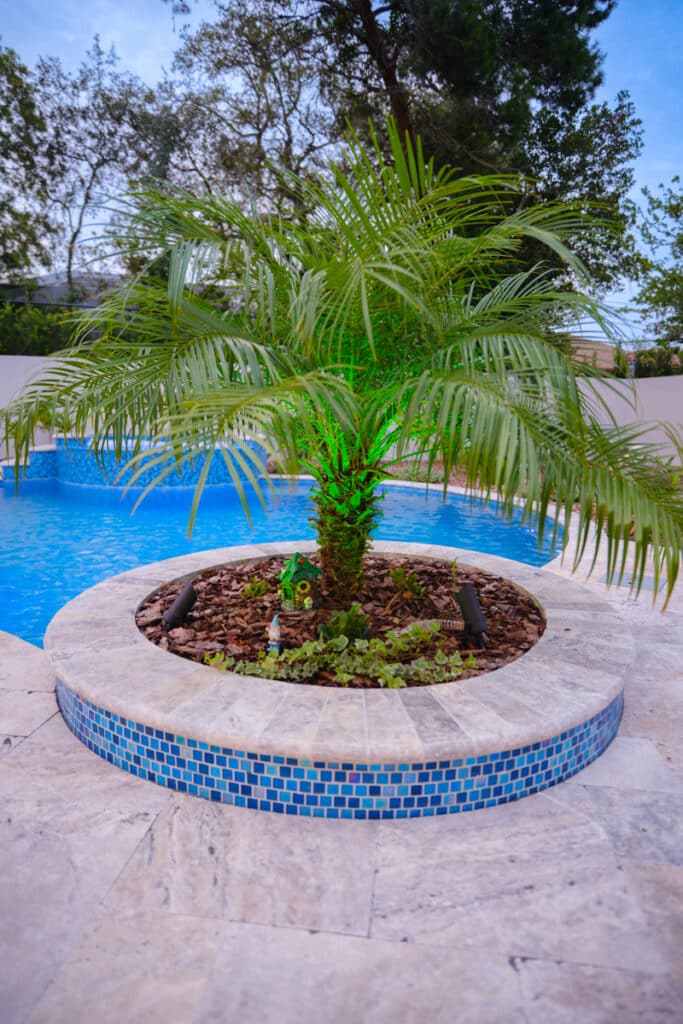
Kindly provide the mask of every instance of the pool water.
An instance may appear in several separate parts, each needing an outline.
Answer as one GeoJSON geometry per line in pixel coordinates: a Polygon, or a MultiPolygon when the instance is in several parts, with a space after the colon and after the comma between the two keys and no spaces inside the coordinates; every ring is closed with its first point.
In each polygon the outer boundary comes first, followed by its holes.
{"type": "MultiPolygon", "coordinates": [[[[121,499],[119,491],[107,487],[74,485],[53,481],[26,481],[15,495],[13,481],[0,482],[0,628],[40,646],[48,622],[60,607],[84,590],[107,577],[137,566],[194,551],[238,544],[314,538],[309,523],[308,483],[276,484],[276,496],[268,499],[268,516],[257,502],[251,502],[253,519],[250,527],[233,485],[206,489],[191,539],[186,534],[192,491],[186,487],[153,492],[131,516],[132,496],[121,499]]],[[[440,493],[426,493],[424,489],[387,487],[376,538],[442,544],[478,550],[541,566],[555,554],[548,538],[539,550],[536,530],[520,523],[520,513],[510,522],[500,518],[492,507],[451,494],[444,503],[440,493]]]]}

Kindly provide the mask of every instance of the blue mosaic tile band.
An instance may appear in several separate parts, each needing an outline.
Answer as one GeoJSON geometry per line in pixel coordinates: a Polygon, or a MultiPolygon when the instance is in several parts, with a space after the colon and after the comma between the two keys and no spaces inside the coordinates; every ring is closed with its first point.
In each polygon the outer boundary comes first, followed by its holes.
{"type": "MultiPolygon", "coordinates": [[[[121,461],[117,460],[113,449],[102,452],[99,463],[89,446],[89,442],[70,440],[67,445],[62,439],[56,442],[56,477],[60,482],[84,485],[105,485],[124,487],[130,477],[125,476],[115,484],[118,475],[130,458],[130,454],[123,454],[121,461]]],[[[190,464],[184,465],[179,471],[176,467],[163,481],[163,487],[195,486],[204,465],[204,457],[200,456],[190,464]]],[[[224,458],[217,452],[212,460],[206,480],[206,487],[231,483],[232,479],[224,458]]],[[[142,475],[136,482],[135,488],[144,488],[158,472],[158,468],[142,475]]],[[[262,461],[265,461],[265,448],[249,440],[246,444],[262,461]]],[[[238,477],[246,479],[241,469],[235,467],[238,477]]]]}
{"type": "MultiPolygon", "coordinates": [[[[130,454],[126,455],[118,462],[112,450],[104,451],[99,463],[89,446],[89,442],[57,440],[55,449],[41,451],[31,450],[27,467],[20,478],[26,480],[57,481],[65,485],[98,486],[120,489],[124,488],[129,480],[127,476],[116,482],[119,473],[130,458],[130,454]]],[[[203,456],[199,456],[189,465],[183,466],[180,471],[176,467],[163,481],[162,487],[194,487],[197,483],[205,461],[203,456]]],[[[207,487],[227,485],[233,482],[225,461],[218,451],[212,459],[206,481],[207,487]]],[[[145,472],[136,483],[134,491],[142,490],[159,470],[145,472]]],[[[245,446],[251,449],[263,463],[266,458],[266,450],[256,442],[247,441],[245,446]]],[[[13,482],[13,464],[6,463],[0,469],[0,479],[13,482]]],[[[235,472],[242,481],[247,480],[243,470],[235,465],[235,472]]],[[[252,468],[258,476],[257,468],[252,468]]]]}
{"type": "MultiPolygon", "coordinates": [[[[28,463],[25,468],[21,470],[20,480],[40,481],[57,479],[57,471],[56,450],[52,449],[47,450],[31,450],[28,463]]],[[[0,469],[0,479],[14,484],[14,462],[5,462],[0,469]]]]}
{"type": "Polygon", "coordinates": [[[98,707],[79,697],[58,679],[57,694],[60,708],[70,729],[89,749],[121,769],[175,791],[192,794],[212,801],[271,812],[329,818],[384,819],[442,815],[476,810],[520,799],[561,782],[592,762],[605,750],[617,731],[623,708],[622,693],[592,719],[557,736],[519,748],[475,757],[419,763],[375,764],[328,763],[229,749],[165,732],[98,707]]]}

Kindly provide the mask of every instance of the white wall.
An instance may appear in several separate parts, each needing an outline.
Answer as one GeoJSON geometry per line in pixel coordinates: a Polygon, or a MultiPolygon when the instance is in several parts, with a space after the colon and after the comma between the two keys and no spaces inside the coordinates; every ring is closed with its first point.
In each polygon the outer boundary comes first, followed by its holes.
{"type": "MultiPolygon", "coordinates": [[[[636,379],[632,381],[611,380],[609,385],[601,381],[597,386],[600,392],[607,400],[612,411],[620,425],[651,421],[665,421],[675,426],[683,438],[683,375],[668,377],[636,379]],[[631,405],[635,394],[635,406],[631,405]]],[[[18,393],[25,384],[47,364],[49,357],[31,356],[11,356],[1,355],[0,360],[0,408],[6,406],[18,393]]],[[[649,439],[666,443],[666,434],[661,430],[655,429],[647,435],[649,439]]],[[[36,438],[36,444],[48,444],[51,436],[46,432],[41,432],[36,438]]]]}
{"type": "MultiPolygon", "coordinates": [[[[41,356],[0,355],[0,410],[8,405],[18,394],[24,385],[33,377],[40,372],[49,361],[49,357],[41,356]]],[[[52,440],[51,433],[39,429],[36,433],[35,441],[37,445],[49,444],[52,440]]],[[[3,445],[0,449],[0,459],[11,457],[11,452],[7,451],[3,445]]],[[[0,438],[3,433],[0,428],[0,438]]]]}
{"type": "MultiPolygon", "coordinates": [[[[631,424],[658,421],[673,425],[683,440],[683,375],[667,377],[641,378],[630,381],[611,380],[609,384],[601,381],[597,386],[599,392],[606,400],[619,425],[625,426],[631,424]]],[[[645,440],[664,443],[668,450],[672,449],[665,432],[657,427],[647,432],[645,440]]]]}
{"type": "Polygon", "coordinates": [[[0,355],[0,408],[4,408],[18,393],[27,381],[38,373],[49,361],[49,356],[0,355]]]}

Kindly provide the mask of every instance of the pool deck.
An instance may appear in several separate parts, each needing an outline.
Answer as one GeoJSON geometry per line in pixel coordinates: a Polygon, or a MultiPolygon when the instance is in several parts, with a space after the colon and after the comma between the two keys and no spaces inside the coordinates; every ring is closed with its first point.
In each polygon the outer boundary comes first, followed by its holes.
{"type": "MultiPolygon", "coordinates": [[[[462,815],[404,821],[328,821],[261,813],[176,794],[122,772],[90,752],[70,734],[55,705],[53,675],[43,651],[0,633],[0,781],[3,814],[0,983],[3,1022],[174,1022],[425,1024],[580,1024],[681,1021],[683,1013],[683,586],[665,615],[651,608],[649,593],[635,601],[624,588],[605,589],[599,566],[586,592],[604,596],[627,623],[636,645],[619,734],[603,756],[569,781],[518,802],[462,815]]],[[[569,570],[553,563],[552,570],[565,577],[569,570]]]]}

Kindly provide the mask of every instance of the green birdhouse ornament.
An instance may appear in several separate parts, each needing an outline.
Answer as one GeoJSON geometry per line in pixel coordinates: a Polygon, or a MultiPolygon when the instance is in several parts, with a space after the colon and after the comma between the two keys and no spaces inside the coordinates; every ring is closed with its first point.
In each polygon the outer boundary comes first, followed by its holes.
{"type": "Polygon", "coordinates": [[[317,605],[319,597],[317,585],[317,579],[321,573],[321,569],[312,564],[309,560],[297,552],[285,562],[282,570],[277,577],[280,584],[278,592],[280,597],[281,605],[284,610],[298,612],[310,609],[317,605]]]}

